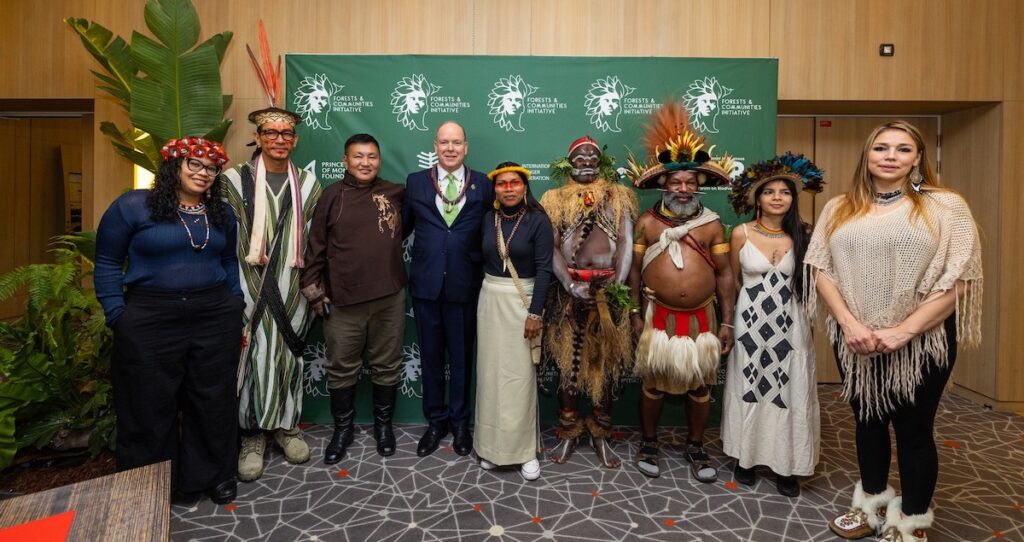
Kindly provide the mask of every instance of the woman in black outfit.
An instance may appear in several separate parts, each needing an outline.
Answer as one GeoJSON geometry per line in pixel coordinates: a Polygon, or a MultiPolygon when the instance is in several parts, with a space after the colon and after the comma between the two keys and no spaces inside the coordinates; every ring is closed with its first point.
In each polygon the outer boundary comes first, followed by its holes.
{"type": "Polygon", "coordinates": [[[236,370],[241,346],[243,302],[235,247],[237,231],[235,215],[221,197],[220,170],[228,159],[219,143],[201,138],[171,139],[162,149],[164,160],[151,190],[134,190],[118,197],[103,215],[97,231],[95,290],[114,335],[113,392],[118,417],[116,450],[118,471],[168,460],[172,461],[172,489],[180,496],[205,493],[219,505],[233,500],[236,492],[237,426],[236,370]]]}

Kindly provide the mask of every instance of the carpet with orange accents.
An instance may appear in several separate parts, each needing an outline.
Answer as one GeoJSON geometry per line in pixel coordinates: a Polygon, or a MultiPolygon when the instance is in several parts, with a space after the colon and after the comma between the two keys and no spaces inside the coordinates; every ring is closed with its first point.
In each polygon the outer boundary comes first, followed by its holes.
{"type": "MultiPolygon", "coordinates": [[[[625,428],[615,448],[625,463],[617,470],[598,469],[590,445],[582,445],[568,464],[558,466],[543,460],[541,479],[525,483],[517,469],[483,471],[472,457],[459,457],[450,450],[448,438],[434,455],[421,459],[414,454],[422,426],[398,425],[399,452],[384,460],[376,454],[370,428],[362,425],[347,458],[335,466],[324,465],[320,456],[331,429],[323,425],[306,428],[314,457],[305,465],[287,465],[279,451],[268,445],[266,474],[258,481],[239,485],[239,498],[231,505],[217,506],[208,501],[172,508],[172,540],[191,541],[503,541],[620,541],[635,540],[690,541],[838,541],[825,525],[832,515],[847,510],[856,474],[852,416],[848,405],[838,400],[838,386],[821,386],[822,424],[822,458],[815,475],[803,481],[801,497],[792,500],[777,494],[770,472],[761,470],[757,486],[749,488],[732,483],[732,461],[722,455],[717,429],[707,432],[707,447],[719,468],[720,480],[712,485],[694,481],[682,456],[685,428],[663,428],[662,477],[653,480],[640,474],[630,463],[640,437],[634,428],[625,428]]],[[[965,399],[947,395],[940,405],[936,435],[940,457],[940,475],[934,503],[936,519],[929,541],[1024,541],[1024,419],[1014,414],[988,411],[965,399]]],[[[553,430],[543,432],[546,446],[555,444],[553,430]]],[[[892,484],[899,489],[898,469],[894,463],[892,484]]],[[[636,407],[616,404],[615,409],[636,407]]]]}

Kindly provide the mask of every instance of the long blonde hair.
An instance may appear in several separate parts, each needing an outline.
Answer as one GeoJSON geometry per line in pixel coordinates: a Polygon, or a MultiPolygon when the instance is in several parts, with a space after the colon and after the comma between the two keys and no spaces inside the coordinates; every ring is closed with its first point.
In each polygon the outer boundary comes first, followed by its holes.
{"type": "Polygon", "coordinates": [[[874,202],[874,191],[871,174],[868,169],[868,155],[875,140],[883,131],[898,130],[906,133],[913,139],[920,159],[917,167],[923,178],[923,184],[926,188],[919,192],[910,188],[910,175],[906,178],[902,187],[905,195],[912,203],[911,220],[922,218],[931,230],[931,222],[925,212],[924,200],[925,190],[945,190],[939,186],[939,180],[929,160],[923,137],[918,128],[903,120],[897,120],[880,125],[873,130],[865,141],[858,164],[853,176],[852,187],[839,202],[828,226],[827,233],[830,237],[841,226],[851,220],[866,214],[874,202]]]}

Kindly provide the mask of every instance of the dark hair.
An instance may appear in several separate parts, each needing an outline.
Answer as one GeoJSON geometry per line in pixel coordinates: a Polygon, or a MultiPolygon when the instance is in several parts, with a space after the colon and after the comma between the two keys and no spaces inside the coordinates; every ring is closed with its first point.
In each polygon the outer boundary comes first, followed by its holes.
{"type": "Polygon", "coordinates": [[[359,133],[351,136],[345,141],[344,148],[344,154],[347,154],[349,147],[355,144],[371,144],[371,143],[377,147],[378,152],[380,152],[380,146],[377,140],[372,135],[364,133],[359,133]]]}
{"type": "Polygon", "coordinates": [[[810,239],[809,226],[801,220],[799,209],[799,194],[794,181],[787,178],[779,178],[763,183],[757,187],[754,193],[755,208],[759,209],[759,199],[765,187],[772,182],[778,180],[784,182],[792,195],[792,203],[782,220],[782,230],[791,237],[793,243],[794,269],[792,277],[793,284],[792,288],[794,296],[798,302],[803,302],[804,278],[804,259],[810,239]]]}
{"type": "MultiPolygon", "coordinates": [[[[524,199],[527,210],[527,212],[538,211],[536,212],[546,213],[544,209],[534,197],[531,191],[529,180],[520,172],[513,172],[522,179],[526,187],[524,199]]],[[[523,167],[519,164],[511,161],[505,161],[495,166],[494,170],[510,167],[523,167]]]]}
{"type": "MultiPolygon", "coordinates": [[[[178,189],[180,185],[181,168],[184,158],[167,159],[162,163],[155,177],[153,186],[148,195],[146,202],[151,214],[151,219],[155,222],[164,222],[173,221],[178,217],[177,212],[179,204],[178,189]]],[[[219,174],[214,180],[208,192],[209,196],[204,198],[207,209],[207,216],[211,224],[219,229],[223,229],[227,222],[228,216],[227,205],[222,198],[222,190],[223,182],[219,174]]]]}

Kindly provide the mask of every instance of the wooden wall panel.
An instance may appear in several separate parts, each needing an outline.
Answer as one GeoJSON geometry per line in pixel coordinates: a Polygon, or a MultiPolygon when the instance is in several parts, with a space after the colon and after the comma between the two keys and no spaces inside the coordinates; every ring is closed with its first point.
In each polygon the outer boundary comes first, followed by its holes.
{"type": "Polygon", "coordinates": [[[540,16],[547,14],[546,7],[550,2],[538,3],[530,1],[518,2],[491,2],[484,4],[476,2],[473,9],[474,53],[486,55],[531,55],[531,44],[534,31],[532,23],[535,9],[540,16]]]}
{"type": "Polygon", "coordinates": [[[998,351],[1001,338],[999,328],[999,302],[1003,288],[1000,282],[1000,245],[1002,234],[1000,226],[1000,213],[991,211],[998,208],[1002,195],[999,166],[1002,107],[998,105],[988,105],[942,116],[943,140],[943,184],[961,193],[970,205],[982,236],[983,264],[984,268],[983,339],[981,347],[976,350],[960,349],[952,380],[958,385],[991,398],[996,398],[998,351]]]}
{"type": "MultiPolygon", "coordinates": [[[[115,152],[107,136],[101,133],[98,121],[92,128],[92,156],[93,164],[92,171],[94,182],[86,183],[83,190],[83,229],[95,229],[103,213],[116,198],[125,191],[132,188],[132,173],[133,165],[115,152]]],[[[128,125],[127,114],[111,100],[107,98],[98,98],[95,103],[94,119],[114,122],[122,129],[128,125]]],[[[85,144],[82,148],[89,149],[91,145],[85,144]]]]}
{"type": "Polygon", "coordinates": [[[534,18],[530,21],[531,35],[531,53],[537,55],[604,56],[623,56],[629,54],[626,43],[625,18],[634,16],[636,7],[631,3],[614,0],[566,0],[555,2],[546,2],[542,0],[532,0],[534,18]]]}
{"type": "Polygon", "coordinates": [[[999,100],[1003,94],[1004,43],[1009,34],[1010,25],[998,2],[977,2],[969,0],[861,0],[854,2],[822,2],[818,0],[772,0],[771,35],[771,55],[780,58],[780,99],[859,100],[999,100]],[[878,50],[880,43],[895,43],[895,57],[879,57],[878,50]]]}
{"type": "MultiPolygon", "coordinates": [[[[25,119],[0,119],[0,145],[9,152],[0,153],[0,199],[0,275],[4,275],[15,268],[29,263],[29,246],[27,239],[28,207],[23,203],[28,201],[28,180],[30,176],[29,161],[25,158],[28,154],[30,134],[30,122],[25,119]]],[[[20,314],[24,301],[24,296],[19,295],[0,303],[0,320],[7,319],[20,314]]]]}
{"type": "Polygon", "coordinates": [[[1004,15],[1003,22],[1011,30],[1004,33],[1004,41],[999,44],[1004,50],[1004,92],[1003,99],[1017,101],[1024,100],[1024,33],[1019,30],[1024,23],[1024,3],[1020,0],[1002,0],[999,4],[1004,15]]]}
{"type": "MultiPolygon", "coordinates": [[[[847,2],[822,2],[818,0],[698,0],[682,3],[672,0],[584,0],[501,2],[490,0],[397,0],[377,3],[352,0],[306,0],[302,2],[194,0],[204,25],[204,35],[230,28],[237,36],[225,62],[225,82],[248,85],[248,68],[243,43],[254,43],[256,18],[265,18],[275,49],[282,51],[340,53],[499,54],[754,57],[780,57],[780,95],[781,99],[950,100],[1000,100],[1005,92],[1018,100],[1024,91],[1019,26],[1022,14],[1019,0],[972,1],[968,0],[858,0],[847,2]],[[877,48],[882,41],[896,43],[896,57],[879,58],[877,48]]],[[[90,97],[94,96],[92,77],[83,68],[93,62],[60,19],[72,15],[98,21],[126,38],[132,29],[143,28],[143,2],[112,2],[105,0],[0,0],[0,7],[14,24],[0,37],[0,69],[20,76],[0,79],[0,96],[14,98],[90,97]]]]}
{"type": "MultiPolygon", "coordinates": [[[[815,156],[814,137],[815,133],[814,126],[815,121],[814,117],[778,117],[777,122],[777,143],[776,154],[782,154],[788,151],[797,154],[803,154],[814,162],[815,156]]],[[[817,216],[815,195],[801,192],[799,196],[799,206],[802,220],[813,225],[817,216]]]]}
{"type": "MultiPolygon", "coordinates": [[[[767,25],[771,11],[771,2],[742,0],[691,0],[684,2],[676,0],[644,0],[625,3],[622,40],[624,55],[637,56],[740,57],[769,57],[770,53],[767,25]]],[[[558,2],[575,6],[579,10],[586,10],[592,3],[585,0],[570,2],[558,2]]]]}
{"type": "Polygon", "coordinates": [[[1024,101],[1008,101],[1003,104],[1002,140],[1001,145],[1001,190],[999,203],[1000,229],[999,295],[998,315],[999,337],[996,398],[1001,401],[1016,402],[1020,411],[1024,402],[1024,334],[1024,286],[1024,266],[1022,260],[1024,253],[1024,213],[1021,208],[1024,198],[1024,184],[1021,180],[1020,165],[1021,151],[1024,147],[1024,101]]]}

